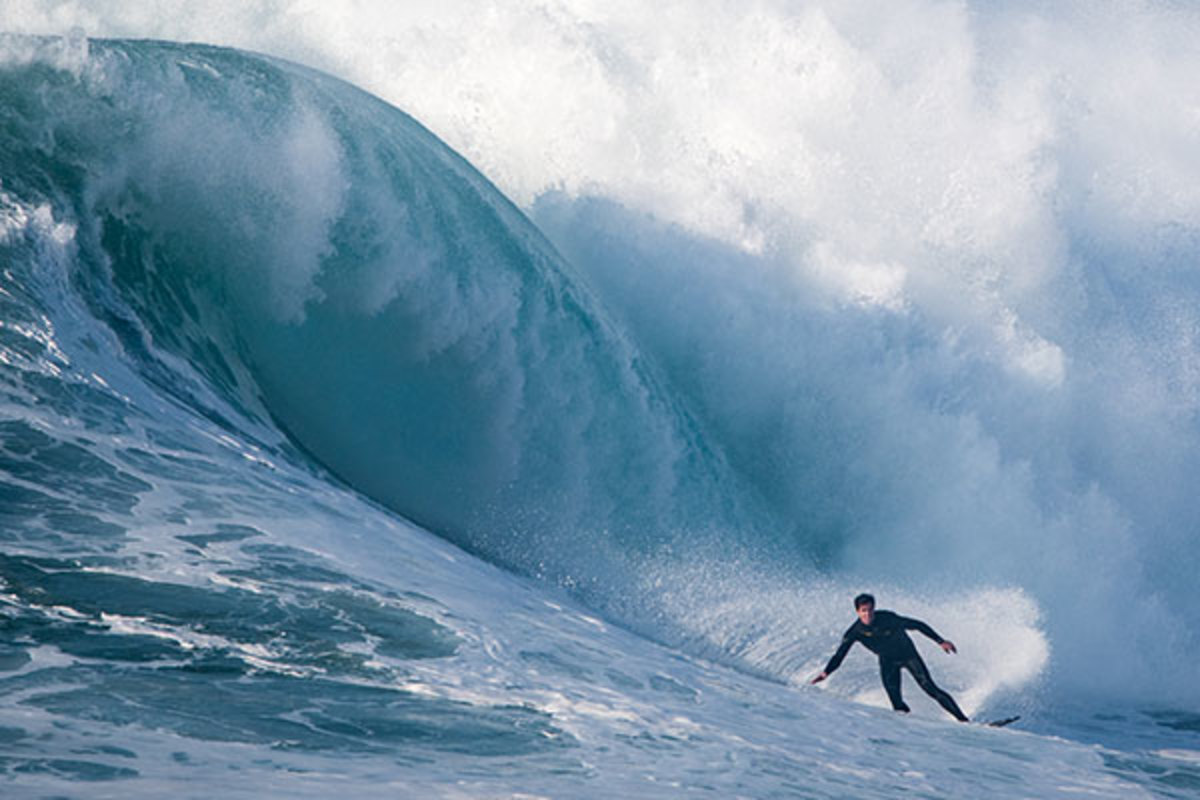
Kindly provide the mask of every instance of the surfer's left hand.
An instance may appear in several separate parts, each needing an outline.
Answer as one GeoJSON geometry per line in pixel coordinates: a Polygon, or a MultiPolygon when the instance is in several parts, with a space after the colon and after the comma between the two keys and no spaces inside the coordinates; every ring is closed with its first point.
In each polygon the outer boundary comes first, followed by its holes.
{"type": "Polygon", "coordinates": [[[948,654],[954,653],[958,652],[955,646],[950,640],[945,640],[940,643],[940,647],[948,654]]]}

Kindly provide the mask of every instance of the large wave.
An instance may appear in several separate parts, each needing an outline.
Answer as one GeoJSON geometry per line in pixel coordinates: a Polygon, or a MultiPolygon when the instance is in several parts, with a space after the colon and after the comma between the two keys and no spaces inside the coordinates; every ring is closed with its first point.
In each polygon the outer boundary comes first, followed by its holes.
{"type": "Polygon", "coordinates": [[[618,596],[623,572],[642,555],[669,551],[674,542],[697,546],[714,530],[753,531],[756,508],[690,417],[662,388],[651,366],[613,325],[534,227],[474,170],[407,116],[340,82],[285,64],[225,50],[167,44],[13,40],[4,91],[15,109],[3,162],[6,196],[26,207],[41,205],[71,230],[78,252],[67,277],[94,313],[116,331],[138,370],[167,392],[217,418],[267,429],[277,421],[297,444],[360,491],[476,552],[508,565],[569,584],[601,602],[618,596]]]}
{"type": "MultiPolygon", "coordinates": [[[[662,601],[718,645],[771,665],[790,651],[748,631],[765,586],[798,593],[779,613],[825,612],[819,593],[717,553],[786,555],[847,583],[875,581],[928,608],[984,603],[992,588],[1023,590],[1041,608],[1053,645],[1056,681],[1165,702],[1194,702],[1197,612],[1183,603],[1200,558],[1193,534],[1200,504],[1186,477],[1198,471],[1196,233],[1200,226],[1194,127],[1195,15],[1173,5],[1134,4],[1098,16],[1084,6],[981,8],[911,1],[888,7],[763,4],[751,15],[729,6],[591,9],[567,3],[483,15],[464,7],[340,15],[330,23],[279,3],[165,21],[105,5],[73,14],[91,32],[156,34],[250,45],[332,69],[416,113],[522,205],[571,263],[569,267],[453,157],[407,148],[397,170],[378,164],[374,142],[334,99],[349,91],[272,64],[296,98],[279,119],[256,108],[256,93],[205,100],[205,64],[243,57],[205,51],[162,73],[180,85],[136,151],[172,155],[159,164],[104,167],[122,179],[88,197],[130,257],[115,283],[136,307],[141,285],[160,285],[159,297],[207,298],[202,333],[172,344],[251,413],[270,413],[338,474],[380,498],[379,475],[405,474],[395,506],[490,556],[565,580],[662,586],[659,566],[617,567],[634,551],[689,548],[697,531],[706,555],[677,570],[689,591],[660,591],[662,601]],[[404,374],[377,375],[352,361],[380,351],[383,329],[408,331],[391,355],[404,374]],[[579,314],[548,314],[543,329],[525,304],[531,290],[572,297],[579,314]],[[436,409],[452,430],[444,436],[404,430],[405,408],[436,409]],[[210,285],[175,286],[166,264],[197,266],[210,285]],[[392,434],[409,444],[373,459],[360,456],[392,434]],[[441,176],[432,184],[378,177],[425,169],[441,176]],[[412,406],[335,410],[345,398],[412,406]],[[372,385],[411,385],[404,398],[384,401],[372,385]],[[390,297],[396,318],[384,324],[373,302],[390,297]],[[256,122],[221,121],[229,102],[256,122]],[[189,142],[196,118],[215,132],[189,142]],[[295,384],[307,367],[328,378],[295,384]],[[262,393],[246,391],[239,363],[262,393]]],[[[392,117],[371,121],[402,142],[422,135],[392,117]]],[[[1006,601],[998,607],[1023,616],[1028,605],[1006,601]]],[[[138,313],[154,334],[154,308],[138,313]]]]}

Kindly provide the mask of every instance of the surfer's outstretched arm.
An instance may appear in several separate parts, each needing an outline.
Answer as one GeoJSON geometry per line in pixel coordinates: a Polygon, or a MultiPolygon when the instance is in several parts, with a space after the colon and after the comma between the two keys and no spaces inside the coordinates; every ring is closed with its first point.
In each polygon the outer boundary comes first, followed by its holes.
{"type": "Polygon", "coordinates": [[[947,653],[957,653],[955,645],[950,641],[943,638],[930,626],[926,623],[920,620],[914,618],[898,617],[900,621],[905,629],[918,631],[935,642],[947,653]]]}
{"type": "Polygon", "coordinates": [[[822,672],[813,679],[811,683],[815,684],[824,680],[839,667],[849,650],[856,640],[856,638],[853,634],[854,629],[852,625],[851,630],[847,631],[842,640],[836,652],[831,658],[822,672]]]}

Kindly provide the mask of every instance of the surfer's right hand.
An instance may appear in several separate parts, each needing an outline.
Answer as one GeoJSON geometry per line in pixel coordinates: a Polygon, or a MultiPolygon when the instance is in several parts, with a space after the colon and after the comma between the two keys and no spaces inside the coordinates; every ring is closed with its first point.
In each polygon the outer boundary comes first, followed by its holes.
{"type": "Polygon", "coordinates": [[[810,683],[812,684],[816,684],[824,680],[828,677],[828,672],[823,671],[815,677],[810,683]]]}

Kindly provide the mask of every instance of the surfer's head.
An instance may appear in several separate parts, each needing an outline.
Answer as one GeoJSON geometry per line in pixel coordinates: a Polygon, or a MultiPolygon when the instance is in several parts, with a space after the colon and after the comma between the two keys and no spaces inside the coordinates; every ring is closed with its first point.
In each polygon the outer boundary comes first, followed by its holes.
{"type": "Polygon", "coordinates": [[[870,594],[866,593],[862,593],[855,598],[854,603],[856,611],[860,620],[866,625],[871,625],[873,622],[875,606],[875,598],[870,594]]]}

